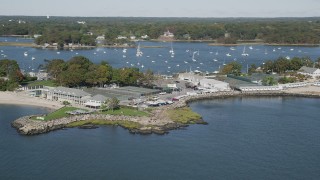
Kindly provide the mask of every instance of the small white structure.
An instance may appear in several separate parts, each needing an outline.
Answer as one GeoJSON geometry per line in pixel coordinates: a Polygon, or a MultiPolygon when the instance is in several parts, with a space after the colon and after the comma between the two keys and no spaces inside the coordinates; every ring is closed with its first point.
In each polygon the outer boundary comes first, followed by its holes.
{"type": "Polygon", "coordinates": [[[308,83],[306,82],[300,82],[296,83],[292,83],[282,84],[281,86],[284,88],[289,88],[304,87],[308,85],[308,83]]]}
{"type": "Polygon", "coordinates": [[[102,95],[98,94],[99,95],[96,95],[92,97],[88,98],[88,99],[84,105],[88,107],[95,108],[100,108],[101,106],[108,98],[102,95]]]}
{"type": "Polygon", "coordinates": [[[119,40],[123,39],[127,39],[127,37],[119,35],[116,39],[119,40]]]}
{"type": "Polygon", "coordinates": [[[163,36],[166,37],[173,38],[174,36],[173,32],[172,34],[168,29],[166,32],[165,31],[163,36]]]}
{"type": "Polygon", "coordinates": [[[102,36],[97,36],[96,40],[105,40],[105,35],[100,35],[102,36]]]}
{"type": "Polygon", "coordinates": [[[141,38],[144,39],[148,39],[150,37],[147,35],[142,35],[141,38]]]}
{"type": "Polygon", "coordinates": [[[312,68],[304,66],[302,67],[298,70],[298,72],[299,74],[308,75],[312,77],[313,78],[320,77],[320,69],[316,68],[312,68]]]}
{"type": "Polygon", "coordinates": [[[130,40],[135,40],[136,38],[136,36],[132,36],[134,35],[130,36],[130,40]]]}
{"type": "Polygon", "coordinates": [[[282,86],[245,86],[238,88],[243,92],[258,91],[278,91],[283,89],[282,86]]]}

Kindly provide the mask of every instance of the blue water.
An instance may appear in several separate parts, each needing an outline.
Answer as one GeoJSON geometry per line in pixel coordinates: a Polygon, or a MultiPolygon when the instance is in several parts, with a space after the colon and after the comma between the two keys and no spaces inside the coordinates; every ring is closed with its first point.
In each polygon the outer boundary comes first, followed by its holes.
{"type": "MultiPolygon", "coordinates": [[[[123,53],[121,48],[97,48],[89,50],[76,50],[72,51],[68,50],[58,50],[38,49],[27,47],[0,47],[1,53],[0,59],[4,58],[4,57],[17,60],[21,68],[27,71],[31,71],[37,69],[39,65],[44,63],[44,59],[58,59],[56,58],[67,60],[75,56],[81,55],[86,57],[95,63],[99,63],[102,61],[106,61],[115,67],[138,67],[143,71],[150,69],[157,73],[166,74],[170,74],[182,71],[196,70],[212,72],[219,70],[219,67],[222,68],[224,63],[228,63],[232,61],[237,61],[243,65],[243,70],[246,70],[247,65],[254,64],[260,66],[265,60],[274,60],[281,56],[284,57],[289,56],[290,58],[295,57],[309,57],[313,60],[316,60],[320,55],[320,47],[306,47],[276,46],[254,45],[251,51],[247,45],[246,48],[246,52],[250,55],[246,57],[241,55],[245,46],[236,46],[234,50],[230,50],[230,46],[210,46],[206,43],[196,43],[176,42],[172,43],[175,54],[173,58],[170,56],[171,42],[145,42],[140,42],[141,46],[160,46],[163,48],[141,48],[141,51],[144,53],[142,57],[136,57],[136,48],[128,48],[127,53],[123,53]],[[199,51],[199,53],[195,53],[194,58],[197,61],[192,61],[193,53],[199,51]],[[231,57],[226,56],[227,52],[231,54],[231,57]],[[28,56],[24,56],[24,52],[28,52],[28,56]],[[36,60],[31,60],[33,56],[36,60]],[[123,55],[127,56],[124,59],[123,55]]],[[[0,37],[0,42],[5,40],[5,37],[0,37]]]]}
{"type": "Polygon", "coordinates": [[[183,130],[172,131],[165,136],[153,135],[144,136],[130,134],[127,130],[117,127],[105,127],[87,130],[74,128],[66,130],[60,130],[36,136],[21,136],[10,126],[10,122],[21,115],[47,112],[47,109],[22,106],[0,105],[0,179],[140,179],[243,179],[320,179],[320,121],[319,117],[320,99],[277,97],[275,98],[234,98],[196,102],[191,104],[191,108],[202,115],[209,125],[192,125],[183,130]]]}

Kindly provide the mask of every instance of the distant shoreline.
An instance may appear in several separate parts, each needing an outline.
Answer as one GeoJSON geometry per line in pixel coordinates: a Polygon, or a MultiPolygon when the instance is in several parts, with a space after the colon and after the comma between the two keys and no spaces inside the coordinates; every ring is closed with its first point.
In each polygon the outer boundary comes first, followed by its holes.
{"type": "MultiPolygon", "coordinates": [[[[251,45],[255,45],[276,46],[291,46],[298,47],[296,46],[311,47],[315,47],[320,46],[319,44],[282,44],[274,43],[254,42],[240,42],[236,44],[228,44],[216,43],[215,41],[211,40],[169,40],[165,41],[159,40],[148,40],[151,42],[174,42],[195,43],[207,43],[208,46],[236,46],[251,45]]],[[[11,46],[28,47],[39,48],[43,48],[43,46],[34,44],[35,43],[27,42],[0,42],[0,46],[11,46]]],[[[103,45],[99,46],[86,46],[71,48],[64,48],[67,49],[79,49],[77,50],[86,49],[92,49],[101,47],[104,48],[136,48],[136,46],[112,45],[103,45]]],[[[142,48],[165,48],[165,46],[142,46],[142,48]]],[[[53,48],[49,47],[45,49],[55,49],[57,48],[53,48]]]]}

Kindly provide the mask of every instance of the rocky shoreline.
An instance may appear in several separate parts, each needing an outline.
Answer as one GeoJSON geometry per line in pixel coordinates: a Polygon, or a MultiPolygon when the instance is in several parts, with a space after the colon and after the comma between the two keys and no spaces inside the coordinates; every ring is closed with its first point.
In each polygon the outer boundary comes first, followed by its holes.
{"type": "MultiPolygon", "coordinates": [[[[306,94],[298,93],[276,92],[253,92],[243,93],[236,91],[232,91],[228,92],[220,92],[211,94],[207,94],[194,96],[188,96],[173,104],[168,106],[162,106],[155,109],[150,117],[138,117],[120,116],[110,115],[94,114],[80,115],[47,121],[43,121],[33,120],[29,119],[33,116],[25,116],[18,119],[12,122],[12,127],[16,128],[19,133],[25,135],[34,135],[48,132],[64,128],[66,128],[68,124],[79,121],[97,120],[108,121],[127,121],[139,123],[139,127],[132,128],[128,128],[120,124],[118,125],[129,130],[130,133],[137,134],[160,134],[160,135],[168,133],[171,130],[183,128],[188,126],[190,124],[184,124],[172,121],[166,114],[166,111],[170,109],[175,109],[184,107],[189,105],[187,104],[194,101],[223,98],[241,97],[282,96],[302,97],[315,98],[319,98],[320,96],[319,94],[312,94],[308,93],[306,94]]],[[[194,121],[195,124],[208,124],[200,118],[200,119],[194,121]]]]}

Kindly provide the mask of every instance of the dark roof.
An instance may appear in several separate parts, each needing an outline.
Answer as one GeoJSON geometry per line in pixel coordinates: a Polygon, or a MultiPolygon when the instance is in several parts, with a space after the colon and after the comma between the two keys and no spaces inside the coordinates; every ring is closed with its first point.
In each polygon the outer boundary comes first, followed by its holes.
{"type": "Polygon", "coordinates": [[[310,73],[308,74],[312,74],[318,69],[316,68],[312,68],[304,66],[300,68],[299,71],[301,72],[310,73]]]}

